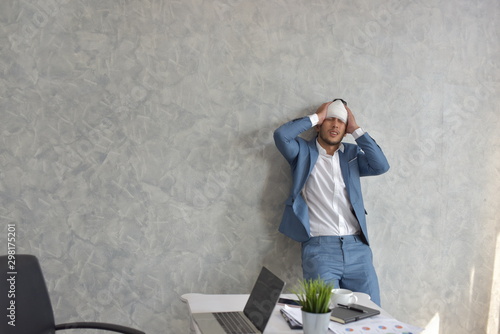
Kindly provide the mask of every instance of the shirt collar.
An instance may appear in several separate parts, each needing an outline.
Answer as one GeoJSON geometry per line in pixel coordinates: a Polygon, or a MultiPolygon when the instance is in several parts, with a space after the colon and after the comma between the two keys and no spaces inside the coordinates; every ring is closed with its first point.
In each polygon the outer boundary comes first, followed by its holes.
{"type": "MultiPolygon", "coordinates": [[[[326,151],[319,143],[317,139],[316,140],[316,146],[320,155],[327,156],[331,156],[329,155],[328,155],[326,151]]],[[[340,143],[340,145],[337,151],[336,152],[339,150],[343,153],[344,151],[344,147],[343,143],[340,143]]]]}

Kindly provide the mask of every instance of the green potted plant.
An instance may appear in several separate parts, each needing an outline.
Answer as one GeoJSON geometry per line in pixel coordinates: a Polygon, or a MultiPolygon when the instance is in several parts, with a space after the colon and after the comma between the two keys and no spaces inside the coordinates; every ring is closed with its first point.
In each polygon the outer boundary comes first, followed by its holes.
{"type": "Polygon", "coordinates": [[[318,277],[317,279],[304,279],[300,281],[294,292],[296,294],[302,309],[303,330],[305,334],[325,334],[328,330],[331,310],[330,305],[332,294],[333,284],[327,283],[318,277]]]}

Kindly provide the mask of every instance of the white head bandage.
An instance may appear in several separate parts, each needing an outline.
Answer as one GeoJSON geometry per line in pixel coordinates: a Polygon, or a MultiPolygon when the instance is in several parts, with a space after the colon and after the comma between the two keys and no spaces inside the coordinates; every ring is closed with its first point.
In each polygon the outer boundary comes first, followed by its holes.
{"type": "Polygon", "coordinates": [[[340,100],[336,100],[329,105],[327,111],[327,118],[333,118],[331,117],[337,118],[342,121],[342,122],[347,123],[348,113],[342,101],[340,100]]]}

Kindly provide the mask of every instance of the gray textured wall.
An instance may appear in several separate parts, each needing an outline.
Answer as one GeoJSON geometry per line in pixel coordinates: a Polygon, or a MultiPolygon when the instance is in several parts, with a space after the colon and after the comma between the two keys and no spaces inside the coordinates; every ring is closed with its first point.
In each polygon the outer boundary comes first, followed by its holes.
{"type": "MultiPolygon", "coordinates": [[[[287,120],[314,112],[320,104],[336,96],[347,99],[360,124],[381,144],[392,166],[390,173],[363,181],[371,237],[382,288],[383,306],[398,319],[431,328],[433,333],[494,333],[498,330],[499,290],[498,264],[500,175],[499,106],[500,2],[496,0],[418,1],[311,1],[233,0],[133,1],[5,0],[0,2],[0,215],[2,224],[15,223],[18,234],[17,253],[33,253],[40,258],[52,297],[57,321],[113,321],[155,333],[187,333],[187,307],[178,299],[184,292],[247,293],[261,265],[265,264],[292,285],[300,275],[299,246],[276,231],[289,184],[289,168],[272,143],[272,131],[287,120]]],[[[6,237],[0,237],[1,253],[6,253],[6,237]]]]}

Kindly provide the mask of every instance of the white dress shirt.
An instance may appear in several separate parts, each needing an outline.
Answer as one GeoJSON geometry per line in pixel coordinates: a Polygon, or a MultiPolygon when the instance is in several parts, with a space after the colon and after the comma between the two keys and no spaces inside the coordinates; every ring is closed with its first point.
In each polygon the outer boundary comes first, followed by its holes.
{"type": "MultiPolygon", "coordinates": [[[[361,233],[358,221],[352,211],[352,207],[348,198],[346,187],[341,172],[339,158],[339,150],[343,151],[344,147],[341,142],[339,149],[332,155],[328,155],[316,140],[316,143],[319,153],[318,159],[302,191],[303,196],[305,199],[309,209],[310,229],[311,236],[332,236],[353,235],[361,233]]],[[[361,135],[365,133],[360,127],[352,134],[356,140],[361,135]]],[[[318,116],[315,114],[309,116],[314,127],[318,122],[318,116]]]]}

